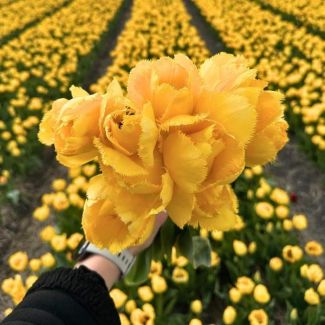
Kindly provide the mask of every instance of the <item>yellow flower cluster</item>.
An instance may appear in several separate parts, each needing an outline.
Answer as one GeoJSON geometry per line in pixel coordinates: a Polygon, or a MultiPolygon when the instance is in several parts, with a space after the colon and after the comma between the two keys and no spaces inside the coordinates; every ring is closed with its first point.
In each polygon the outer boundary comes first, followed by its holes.
{"type": "Polygon", "coordinates": [[[209,56],[209,52],[206,48],[204,43],[200,38],[197,31],[190,23],[190,17],[185,8],[181,0],[167,1],[160,0],[150,1],[135,0],[132,9],[131,16],[118,39],[117,45],[113,51],[109,53],[113,61],[106,72],[90,89],[94,92],[104,92],[109,84],[115,77],[122,85],[126,87],[129,71],[134,67],[136,63],[143,59],[156,59],[166,55],[171,57],[174,53],[185,52],[196,64],[201,63],[209,56]]]}
{"type": "Polygon", "coordinates": [[[49,252],[42,255],[38,258],[34,258],[30,259],[26,253],[26,252],[19,251],[9,256],[8,263],[11,269],[17,272],[21,273],[29,271],[31,274],[27,276],[26,273],[24,275],[20,274],[16,274],[14,277],[10,277],[3,280],[1,284],[1,288],[4,293],[10,296],[14,304],[16,305],[21,302],[27,291],[33,284],[37,280],[39,272],[47,270],[52,267],[56,264],[56,260],[54,256],[49,252]]]}
{"type": "MultiPolygon", "coordinates": [[[[139,286],[131,298],[124,289],[114,288],[110,293],[116,308],[118,309],[120,318],[122,324],[129,324],[136,325],[153,324],[157,316],[161,316],[162,310],[154,303],[159,299],[165,299],[164,294],[168,294],[169,286],[173,286],[173,282],[178,288],[186,288],[190,279],[190,275],[189,270],[192,270],[192,267],[184,256],[176,256],[176,251],[174,247],[173,250],[172,265],[175,266],[174,271],[160,261],[156,261],[152,260],[149,275],[149,281],[145,284],[139,286]],[[181,270],[187,276],[180,277],[181,273],[175,275],[175,270],[181,270]],[[171,272],[171,280],[168,274],[171,272]]],[[[191,319],[190,324],[203,324],[198,318],[194,318],[194,316],[198,317],[203,312],[203,302],[196,297],[189,302],[189,312],[193,318],[191,319]]]]}
{"type": "Polygon", "coordinates": [[[323,69],[325,58],[323,54],[325,49],[325,42],[321,37],[308,33],[304,27],[299,28],[292,23],[284,20],[267,10],[262,9],[258,4],[252,1],[244,0],[237,1],[233,0],[193,0],[200,9],[202,14],[218,33],[227,47],[232,49],[248,58],[251,65],[256,67],[260,77],[267,80],[281,89],[285,95],[289,109],[288,111],[294,131],[303,138],[307,136],[310,140],[309,149],[314,156],[316,154],[310,146],[315,148],[321,152],[325,151],[325,120],[324,116],[325,108],[323,69]],[[300,130],[305,128],[305,134],[300,130]]]}
{"type": "Polygon", "coordinates": [[[23,1],[17,1],[7,5],[7,6],[2,5],[0,8],[0,14],[1,18],[0,25],[0,39],[3,39],[5,37],[18,30],[22,30],[27,25],[32,22],[41,18],[47,14],[51,13],[55,9],[61,7],[67,0],[35,0],[27,4],[23,1]]]}
{"type": "Polygon", "coordinates": [[[275,8],[280,10],[285,13],[295,16],[299,21],[312,26],[316,29],[321,31],[325,31],[325,18],[323,14],[325,11],[325,5],[324,1],[320,0],[306,1],[308,0],[292,0],[287,2],[279,0],[261,0],[263,2],[270,5],[275,8]]]}
{"type": "MultiPolygon", "coordinates": [[[[65,93],[78,70],[78,65],[83,58],[87,57],[98,43],[102,34],[107,30],[109,24],[114,18],[122,2],[121,0],[115,1],[100,0],[93,4],[86,0],[76,0],[22,33],[0,48],[0,66],[1,74],[0,95],[4,106],[0,121],[0,166],[10,170],[16,168],[18,163],[17,157],[32,152],[36,140],[31,131],[39,122],[39,118],[42,114],[41,109],[47,110],[47,104],[53,98],[65,93]]],[[[8,177],[1,179],[1,184],[5,184],[8,180],[8,177]]],[[[58,1],[42,1],[48,5],[58,1]]],[[[20,1],[16,3],[25,3],[20,1]]]]}
{"type": "Polygon", "coordinates": [[[106,94],[90,94],[79,88],[71,87],[73,100],[61,99],[54,102],[52,109],[46,113],[40,125],[39,137],[42,143],[49,145],[54,144],[58,161],[69,167],[78,167],[98,157],[102,173],[92,178],[87,194],[88,198],[84,210],[83,225],[87,238],[100,247],[106,247],[115,252],[146,239],[155,223],[154,215],[166,209],[173,222],[181,228],[186,224],[203,227],[209,230],[229,230],[236,223],[237,199],[229,184],[238,178],[246,165],[264,164],[274,159],[287,140],[286,129],[288,124],[282,119],[283,111],[278,93],[264,90],[266,83],[256,79],[256,72],[248,68],[243,58],[222,53],[205,61],[198,70],[187,56],[179,54],[174,59],[164,57],[156,61],[141,61],[129,74],[126,97],[116,79],[108,86],[106,94]]]}
{"type": "MultiPolygon", "coordinates": [[[[252,295],[256,303],[260,305],[264,305],[270,302],[271,298],[268,290],[266,286],[262,284],[257,284],[250,278],[246,276],[242,276],[237,279],[235,286],[229,290],[229,299],[233,304],[237,304],[246,298],[244,297],[252,295]]],[[[251,325],[260,324],[268,324],[268,316],[262,308],[258,310],[252,310],[248,315],[248,320],[251,325]]],[[[225,309],[223,313],[223,322],[226,324],[233,324],[236,320],[237,316],[237,312],[234,306],[229,305],[225,309]]]]}

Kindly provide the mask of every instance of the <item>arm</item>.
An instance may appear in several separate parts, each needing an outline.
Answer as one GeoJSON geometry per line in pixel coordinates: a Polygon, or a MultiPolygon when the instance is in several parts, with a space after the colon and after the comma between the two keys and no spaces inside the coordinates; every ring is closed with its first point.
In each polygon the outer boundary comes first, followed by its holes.
{"type": "MultiPolygon", "coordinates": [[[[100,255],[90,255],[76,265],[74,269],[66,268],[58,268],[52,271],[44,273],[40,277],[28,292],[24,299],[15,309],[3,322],[3,324],[14,325],[31,325],[35,324],[58,325],[70,324],[81,325],[105,324],[114,325],[120,324],[119,317],[112,300],[107,291],[121,278],[121,273],[118,267],[111,261],[100,255]]],[[[166,214],[161,214],[157,216],[155,228],[151,236],[144,244],[129,248],[129,252],[135,256],[139,254],[141,251],[150,246],[160,227],[166,219],[166,214]]]]}

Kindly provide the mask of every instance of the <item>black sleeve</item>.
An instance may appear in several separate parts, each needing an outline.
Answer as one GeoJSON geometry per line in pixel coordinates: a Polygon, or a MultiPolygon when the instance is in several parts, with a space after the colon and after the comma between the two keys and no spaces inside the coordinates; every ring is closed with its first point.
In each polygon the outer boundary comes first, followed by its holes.
{"type": "Polygon", "coordinates": [[[23,300],[2,323],[6,325],[101,325],[120,325],[119,317],[112,300],[109,295],[104,280],[97,273],[90,270],[83,266],[76,269],[64,268],[60,268],[44,273],[40,277],[29,290],[23,300]]]}

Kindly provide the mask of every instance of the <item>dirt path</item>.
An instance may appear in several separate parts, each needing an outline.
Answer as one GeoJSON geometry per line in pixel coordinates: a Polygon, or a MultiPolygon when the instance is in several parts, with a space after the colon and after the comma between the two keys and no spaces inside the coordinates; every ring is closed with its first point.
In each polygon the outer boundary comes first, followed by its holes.
{"type": "MultiPolygon", "coordinates": [[[[297,201],[292,204],[292,213],[304,213],[308,216],[309,226],[307,230],[301,232],[301,239],[302,243],[312,239],[319,241],[325,246],[325,173],[322,173],[314,163],[306,157],[306,156],[298,147],[293,138],[280,153],[276,162],[267,167],[267,172],[279,187],[285,188],[288,192],[297,194],[297,201]]],[[[323,255],[319,260],[325,270],[325,256],[323,255]]]]}
{"type": "MultiPolygon", "coordinates": [[[[280,153],[277,162],[267,167],[267,173],[273,179],[275,184],[297,195],[297,202],[292,205],[292,211],[295,213],[304,213],[308,216],[309,222],[309,229],[301,233],[301,239],[302,243],[312,239],[319,241],[325,246],[325,176],[312,161],[308,159],[304,152],[298,148],[297,141],[292,137],[290,142],[280,153]]],[[[192,23],[198,30],[201,37],[205,42],[209,50],[214,54],[221,51],[227,51],[227,49],[222,43],[216,32],[206,22],[197,9],[191,0],[184,0],[186,7],[192,18],[192,23]]],[[[325,255],[319,260],[325,270],[325,255]]]]}
{"type": "Polygon", "coordinates": [[[89,86],[94,83],[106,72],[107,68],[112,62],[112,58],[109,54],[116,46],[117,41],[120,34],[123,29],[125,24],[128,20],[131,14],[131,10],[133,2],[133,0],[125,0],[123,7],[120,12],[119,17],[117,17],[115,25],[112,28],[109,34],[110,34],[105,45],[100,51],[94,64],[90,72],[85,79],[84,87],[89,90],[89,86]]]}
{"type": "MultiPolygon", "coordinates": [[[[30,177],[29,181],[25,181],[21,183],[16,183],[16,189],[18,189],[22,198],[18,204],[19,205],[9,204],[0,208],[1,212],[0,245],[0,285],[4,278],[14,275],[8,266],[7,261],[9,256],[16,251],[26,251],[30,257],[38,257],[45,252],[46,246],[42,243],[38,236],[39,231],[45,226],[51,222],[51,219],[43,223],[41,223],[33,219],[32,214],[33,210],[39,205],[42,194],[50,191],[51,183],[54,178],[65,177],[67,171],[55,161],[53,152],[46,148],[45,153],[47,163],[43,170],[30,177]]],[[[11,305],[10,298],[0,293],[0,321],[2,316],[1,312],[7,307],[11,305]]]]}

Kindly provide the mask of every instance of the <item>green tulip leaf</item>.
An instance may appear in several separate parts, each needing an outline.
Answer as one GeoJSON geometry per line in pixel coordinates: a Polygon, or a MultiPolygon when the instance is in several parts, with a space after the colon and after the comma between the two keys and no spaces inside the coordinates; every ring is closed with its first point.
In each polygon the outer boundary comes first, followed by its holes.
{"type": "Polygon", "coordinates": [[[135,263],[130,271],[124,280],[127,285],[139,285],[146,281],[147,280],[151,265],[152,253],[152,249],[150,248],[140,253],[137,258],[135,263]]]}
{"type": "Polygon", "coordinates": [[[188,227],[183,230],[182,230],[177,239],[176,246],[177,250],[180,255],[184,256],[188,259],[193,263],[193,244],[191,232],[189,227],[188,227]]]}
{"type": "Polygon", "coordinates": [[[192,236],[193,248],[193,264],[196,269],[200,266],[204,266],[209,267],[211,264],[211,248],[209,240],[207,238],[203,238],[198,236],[194,236],[193,238],[192,236]]]}

